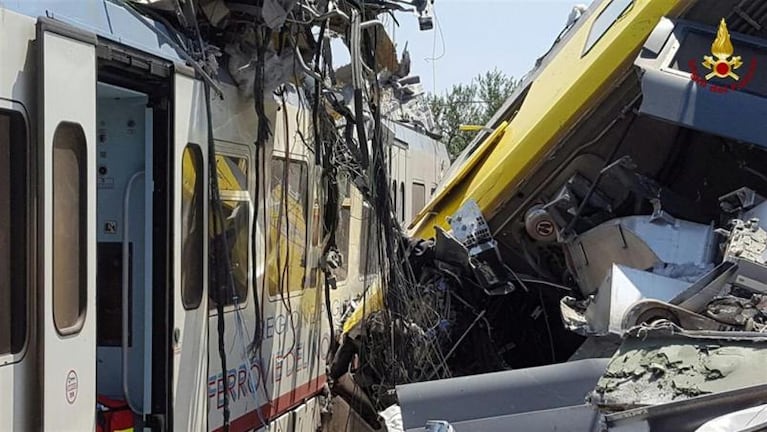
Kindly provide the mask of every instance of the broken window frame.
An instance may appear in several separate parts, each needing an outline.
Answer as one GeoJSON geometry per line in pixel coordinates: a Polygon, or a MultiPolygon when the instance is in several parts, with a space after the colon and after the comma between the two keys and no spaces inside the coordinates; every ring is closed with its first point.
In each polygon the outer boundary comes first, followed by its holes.
{"type": "Polygon", "coordinates": [[[411,218],[415,218],[416,215],[423,209],[427,202],[426,189],[426,185],[422,181],[414,180],[411,185],[412,189],[411,194],[411,201],[412,206],[411,213],[411,218]],[[421,204],[419,207],[417,201],[420,197],[421,204]]]}
{"type": "Polygon", "coordinates": [[[350,248],[352,211],[351,188],[351,182],[347,179],[344,184],[339,189],[341,200],[341,204],[339,214],[339,219],[336,236],[336,245],[343,258],[342,263],[336,271],[336,278],[339,283],[347,280],[350,272],[349,261],[349,254],[350,248]]]}
{"type": "Polygon", "coordinates": [[[634,6],[635,0],[607,0],[607,5],[600,11],[598,16],[592,22],[590,28],[581,57],[586,56],[603,38],[612,27],[634,6]]]}
{"type": "MultiPolygon", "coordinates": [[[[223,185],[221,177],[218,177],[219,183],[219,190],[225,219],[229,217],[226,211],[226,202],[241,202],[246,203],[247,213],[247,227],[244,232],[247,244],[246,249],[245,263],[246,273],[244,290],[237,294],[244,293],[243,297],[236,296],[238,301],[234,302],[234,296],[228,297],[224,307],[224,312],[227,313],[247,307],[249,295],[252,287],[251,240],[250,232],[253,222],[253,205],[251,200],[253,187],[253,169],[251,153],[248,149],[240,145],[216,140],[216,166],[220,157],[235,158],[245,162],[245,190],[238,190],[228,189],[223,185]]],[[[208,260],[215,249],[212,238],[214,227],[213,202],[209,208],[208,248],[208,260]]],[[[209,315],[217,315],[216,303],[214,297],[217,287],[210,282],[208,292],[208,303],[209,315]]],[[[235,244],[229,243],[229,259],[234,266],[235,257],[233,252],[235,244]]],[[[208,279],[212,280],[215,269],[209,262],[208,279]]],[[[237,281],[235,280],[235,289],[237,289],[237,281]]]]}
{"type": "Polygon", "coordinates": [[[375,220],[375,213],[372,206],[361,199],[359,246],[359,251],[357,271],[359,279],[363,280],[377,273],[380,269],[380,244],[370,244],[370,238],[377,238],[380,243],[381,239],[381,234],[375,230],[381,226],[375,220]],[[373,222],[368,222],[368,218],[373,218],[373,222]]]}
{"type": "MultiPolygon", "coordinates": [[[[310,214],[310,205],[314,199],[314,189],[309,182],[311,175],[310,165],[304,156],[293,154],[286,154],[282,152],[274,152],[270,160],[270,181],[268,195],[269,199],[267,236],[266,240],[265,271],[268,298],[272,301],[278,301],[284,298],[300,295],[310,285],[312,272],[316,271],[316,266],[310,266],[309,259],[312,248],[312,218],[310,214]],[[284,212],[284,203],[274,203],[274,189],[276,177],[273,168],[277,165],[283,170],[281,176],[284,176],[284,168],[286,163],[291,168],[300,166],[298,186],[298,198],[304,220],[303,241],[304,249],[300,266],[302,270],[300,285],[295,283],[295,279],[291,278],[286,282],[293,286],[284,291],[276,288],[283,283],[280,268],[284,269],[285,265],[281,261],[275,264],[278,268],[278,281],[276,285],[271,276],[273,253],[282,253],[274,250],[272,235],[276,232],[283,231],[272,226],[275,215],[272,211],[276,208],[284,212]]],[[[287,227],[293,233],[296,225],[291,221],[287,227]]],[[[288,183],[292,181],[290,176],[289,170],[288,183]]],[[[288,265],[288,269],[292,266],[288,265]]]]}

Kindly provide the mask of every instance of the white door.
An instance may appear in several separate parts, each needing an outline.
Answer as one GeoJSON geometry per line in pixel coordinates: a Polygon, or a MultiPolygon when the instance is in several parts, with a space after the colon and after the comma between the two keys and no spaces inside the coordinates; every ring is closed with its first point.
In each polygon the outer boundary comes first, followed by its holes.
{"type": "Polygon", "coordinates": [[[38,107],[40,124],[39,141],[41,168],[40,172],[42,219],[41,237],[42,261],[42,288],[40,292],[40,369],[43,429],[47,431],[92,431],[95,427],[95,387],[96,319],[95,296],[95,225],[96,175],[95,171],[96,115],[96,56],[93,42],[78,40],[50,31],[42,20],[38,23],[37,46],[40,54],[39,79],[40,97],[38,107]]]}
{"type": "Polygon", "coordinates": [[[174,118],[175,175],[174,212],[178,217],[174,218],[174,270],[173,317],[174,327],[172,331],[173,359],[173,429],[177,431],[207,431],[207,325],[208,298],[207,279],[207,226],[208,174],[207,135],[204,99],[201,83],[187,76],[177,73],[175,77],[174,118]]]}

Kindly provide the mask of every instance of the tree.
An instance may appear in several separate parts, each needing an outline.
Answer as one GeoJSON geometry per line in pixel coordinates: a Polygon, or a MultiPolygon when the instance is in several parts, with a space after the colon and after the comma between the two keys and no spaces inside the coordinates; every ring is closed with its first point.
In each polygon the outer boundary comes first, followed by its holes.
{"type": "Polygon", "coordinates": [[[453,160],[472,140],[477,132],[460,131],[459,126],[463,124],[485,125],[511,94],[520,83],[497,69],[478,75],[469,83],[453,85],[450,91],[446,91],[443,95],[428,95],[427,102],[433,113],[435,120],[443,135],[442,139],[453,160]]]}

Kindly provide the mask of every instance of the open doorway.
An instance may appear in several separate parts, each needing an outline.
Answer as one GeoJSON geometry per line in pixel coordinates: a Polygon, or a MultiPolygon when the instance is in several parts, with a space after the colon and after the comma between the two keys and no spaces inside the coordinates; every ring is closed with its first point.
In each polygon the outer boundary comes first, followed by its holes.
{"type": "Polygon", "coordinates": [[[97,87],[97,108],[96,113],[97,139],[96,160],[97,196],[96,203],[97,273],[96,277],[97,335],[96,390],[101,403],[118,401],[119,409],[133,411],[135,429],[148,428],[163,430],[168,427],[166,416],[169,411],[169,378],[172,311],[170,306],[171,290],[168,273],[169,241],[168,230],[170,214],[169,197],[168,157],[170,144],[169,97],[162,92],[168,88],[169,79],[159,86],[124,78],[129,73],[103,68],[97,87]]]}
{"type": "Polygon", "coordinates": [[[151,182],[152,176],[152,108],[148,106],[148,96],[143,93],[99,82],[97,89],[97,283],[96,288],[97,310],[97,391],[99,396],[125,400],[137,415],[151,412],[151,380],[152,327],[144,324],[152,320],[152,227],[153,215],[151,182]]]}

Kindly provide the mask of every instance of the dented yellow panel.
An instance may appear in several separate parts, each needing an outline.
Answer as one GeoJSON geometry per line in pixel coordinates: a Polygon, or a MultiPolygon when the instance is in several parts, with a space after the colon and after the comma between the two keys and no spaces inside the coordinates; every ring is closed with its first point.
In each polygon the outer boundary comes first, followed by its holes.
{"type": "Polygon", "coordinates": [[[475,199],[486,218],[491,218],[512,194],[515,187],[534,170],[545,154],[576,124],[580,117],[599,102],[622,75],[627,72],[643,43],[663,16],[674,17],[692,2],[685,0],[635,0],[632,5],[609,29],[587,54],[582,56],[589,33],[595,20],[611,2],[605,0],[599,7],[563,46],[532,84],[524,102],[518,112],[508,123],[508,128],[493,146],[492,135],[477,150],[478,155],[473,156],[445,182],[448,186],[429,203],[426,209],[413,221],[411,234],[420,237],[433,237],[435,224],[448,229],[446,218],[457,211],[468,197],[475,199]]]}

